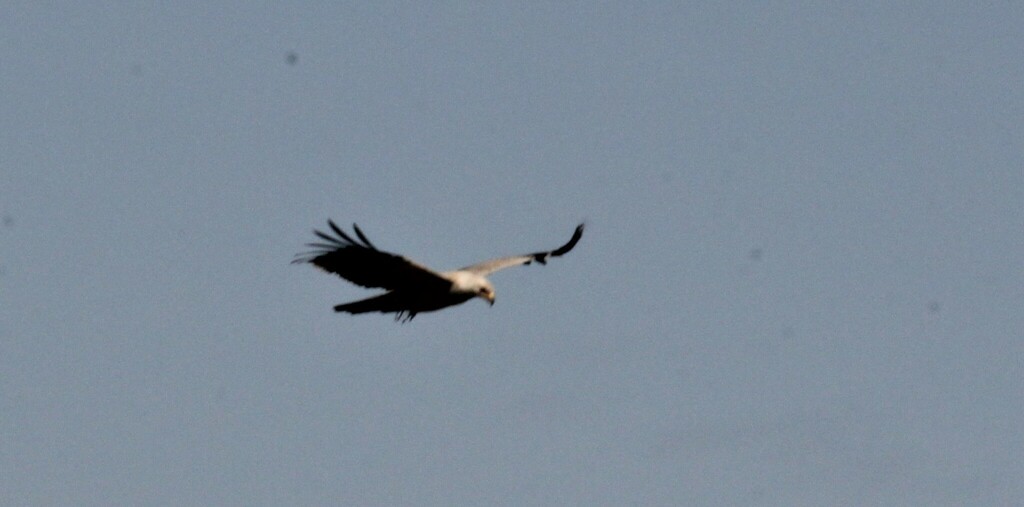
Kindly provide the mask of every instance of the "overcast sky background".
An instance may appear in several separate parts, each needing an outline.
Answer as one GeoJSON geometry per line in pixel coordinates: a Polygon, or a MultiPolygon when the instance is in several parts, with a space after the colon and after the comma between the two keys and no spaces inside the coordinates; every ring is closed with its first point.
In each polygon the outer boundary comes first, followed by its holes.
{"type": "Polygon", "coordinates": [[[872,2],[825,8],[804,2],[571,4],[406,3],[6,2],[0,17],[0,505],[1022,505],[1024,494],[1024,3],[872,2]],[[328,218],[359,225],[377,245],[440,269],[561,245],[581,219],[589,228],[574,252],[550,263],[496,273],[497,305],[477,300],[400,325],[383,315],[334,315],[332,305],[373,294],[289,260],[328,218]]]}

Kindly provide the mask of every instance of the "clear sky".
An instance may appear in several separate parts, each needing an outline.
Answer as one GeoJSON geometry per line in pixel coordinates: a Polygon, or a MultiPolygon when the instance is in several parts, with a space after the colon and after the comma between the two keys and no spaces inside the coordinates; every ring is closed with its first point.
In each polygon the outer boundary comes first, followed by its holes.
{"type": "Polygon", "coordinates": [[[854,7],[781,2],[629,3],[137,2],[5,2],[0,17],[0,505],[1024,505],[1024,10],[1021,2],[856,2],[854,7]],[[290,260],[328,219],[358,224],[377,245],[440,269],[561,245],[583,219],[589,228],[574,252],[550,263],[496,273],[497,305],[478,300],[401,325],[384,315],[335,315],[331,306],[373,294],[290,260]]]}

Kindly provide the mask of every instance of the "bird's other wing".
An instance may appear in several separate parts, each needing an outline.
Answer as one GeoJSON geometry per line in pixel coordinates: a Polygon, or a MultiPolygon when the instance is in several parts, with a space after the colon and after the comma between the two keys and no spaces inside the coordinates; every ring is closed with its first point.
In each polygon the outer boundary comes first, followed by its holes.
{"type": "Polygon", "coordinates": [[[328,224],[336,236],[317,230],[313,232],[323,241],[306,244],[314,250],[298,254],[292,263],[309,263],[363,287],[377,287],[391,290],[404,289],[430,290],[434,289],[447,291],[452,283],[440,274],[402,256],[379,250],[372,244],[358,227],[353,223],[356,240],[343,231],[329,219],[328,224]]]}
{"type": "Polygon", "coordinates": [[[584,228],[584,224],[580,223],[576,228],[570,240],[565,244],[555,250],[538,252],[516,256],[498,258],[486,261],[462,268],[460,271],[468,271],[482,276],[486,276],[496,271],[510,267],[522,265],[526,265],[536,262],[542,264],[546,264],[548,258],[561,256],[573,249],[582,236],[584,228]]]}

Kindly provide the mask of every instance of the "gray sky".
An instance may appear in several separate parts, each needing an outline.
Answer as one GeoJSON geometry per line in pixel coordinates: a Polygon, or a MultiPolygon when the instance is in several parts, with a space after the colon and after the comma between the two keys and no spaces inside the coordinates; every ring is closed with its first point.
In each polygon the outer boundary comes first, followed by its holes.
{"type": "Polygon", "coordinates": [[[1024,505],[1024,86],[1024,3],[869,2],[826,8],[793,1],[738,4],[458,4],[160,3],[7,2],[0,12],[0,504],[79,505],[1024,505]],[[373,294],[289,260],[328,218],[358,223],[376,244],[440,269],[562,244],[582,218],[589,228],[575,251],[545,267],[516,268],[493,276],[499,299],[492,309],[479,300],[399,326],[386,316],[337,316],[331,306],[373,294]]]}

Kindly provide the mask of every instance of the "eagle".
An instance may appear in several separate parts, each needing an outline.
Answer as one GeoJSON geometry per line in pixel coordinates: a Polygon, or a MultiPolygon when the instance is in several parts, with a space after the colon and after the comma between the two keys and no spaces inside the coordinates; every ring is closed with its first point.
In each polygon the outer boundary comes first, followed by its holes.
{"type": "Polygon", "coordinates": [[[305,244],[313,250],[295,255],[293,264],[308,263],[362,287],[386,289],[384,293],[362,300],[336,305],[334,311],[358,314],[374,312],[395,313],[395,321],[410,322],[418,313],[434,311],[460,304],[478,297],[493,305],[496,297],[494,288],[486,276],[506,268],[534,263],[545,264],[549,258],[562,256],[574,248],[582,236],[584,224],[578,225],[568,242],[554,250],[497,258],[450,271],[438,272],[400,255],[381,250],[372,244],[357,225],[353,224],[354,237],[337,226],[332,220],[328,219],[328,224],[334,235],[314,229],[314,233],[320,241],[305,244]]]}

